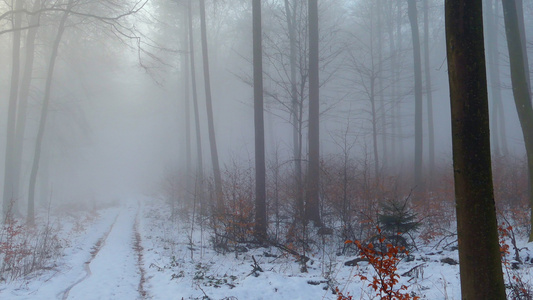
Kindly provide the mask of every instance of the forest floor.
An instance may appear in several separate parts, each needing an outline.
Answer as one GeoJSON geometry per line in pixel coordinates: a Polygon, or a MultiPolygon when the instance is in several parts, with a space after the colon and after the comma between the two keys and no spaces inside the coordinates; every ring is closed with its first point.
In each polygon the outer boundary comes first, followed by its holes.
{"type": "MultiPolygon", "coordinates": [[[[338,288],[345,296],[348,292],[355,299],[379,299],[369,285],[371,281],[362,281],[360,275],[373,278],[372,266],[362,261],[356,266],[346,266],[345,262],[358,257],[337,254],[340,245],[333,245],[327,236],[317,243],[316,251],[308,255],[307,272],[301,273],[301,265],[295,257],[275,247],[243,247],[242,251],[222,254],[213,250],[210,240],[210,229],[191,226],[190,222],[171,221],[168,207],[163,201],[145,197],[139,197],[130,202],[124,201],[117,206],[81,214],[64,214],[55,216],[62,254],[51,266],[31,275],[12,280],[0,282],[0,299],[239,299],[338,299],[332,290],[338,288]]],[[[434,243],[422,246],[398,263],[399,282],[397,286],[406,285],[408,292],[424,299],[460,299],[459,270],[457,250],[452,246],[434,243]]],[[[506,278],[512,281],[512,274],[518,274],[525,286],[531,286],[533,265],[525,261],[518,270],[506,270],[506,278]]],[[[522,260],[531,262],[532,253],[525,241],[518,241],[522,260]]]]}

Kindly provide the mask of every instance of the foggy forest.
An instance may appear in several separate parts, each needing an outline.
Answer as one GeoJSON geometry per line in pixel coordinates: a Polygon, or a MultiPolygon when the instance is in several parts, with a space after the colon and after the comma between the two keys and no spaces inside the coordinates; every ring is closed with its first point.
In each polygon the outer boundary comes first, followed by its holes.
{"type": "Polygon", "coordinates": [[[527,0],[103,0],[0,0],[0,127],[0,299],[481,299],[533,299],[533,113],[531,85],[533,42],[533,1],[527,0]]]}

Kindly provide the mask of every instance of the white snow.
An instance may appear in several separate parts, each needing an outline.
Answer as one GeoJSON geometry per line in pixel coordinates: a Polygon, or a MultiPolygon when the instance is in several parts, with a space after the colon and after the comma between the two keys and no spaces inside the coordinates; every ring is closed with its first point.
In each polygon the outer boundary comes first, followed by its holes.
{"type": "MultiPolygon", "coordinates": [[[[63,255],[52,269],[21,279],[0,283],[0,299],[237,299],[241,300],[254,299],[337,299],[327,284],[328,280],[345,294],[349,292],[356,299],[372,299],[373,291],[368,287],[369,281],[362,282],[356,274],[372,275],[371,267],[366,263],[359,263],[358,267],[345,267],[344,262],[355,257],[337,256],[334,247],[325,247],[312,256],[306,273],[301,273],[295,258],[274,248],[250,248],[248,252],[220,254],[215,252],[209,242],[209,232],[196,226],[191,237],[191,228],[188,222],[170,221],[168,209],[162,201],[140,197],[136,199],[124,199],[122,206],[100,210],[97,217],[82,222],[83,229],[74,230],[81,219],[75,217],[61,218],[62,225],[59,233],[64,240],[63,255]],[[135,240],[136,227],[141,238],[142,262],[139,266],[139,254],[135,250],[135,240]],[[252,256],[264,271],[252,274],[252,256]],[[145,272],[143,282],[140,273],[145,272]],[[141,285],[146,293],[143,297],[141,285]]],[[[414,261],[400,261],[398,275],[420,265],[419,272],[401,278],[400,283],[408,285],[410,290],[423,299],[460,299],[459,266],[442,263],[441,258],[458,259],[457,251],[448,249],[432,249],[428,246],[420,246],[419,250],[412,252],[414,261]]],[[[531,283],[530,264],[526,263],[521,271],[524,281],[531,283]]],[[[531,256],[528,250],[523,250],[522,256],[531,256]]]]}

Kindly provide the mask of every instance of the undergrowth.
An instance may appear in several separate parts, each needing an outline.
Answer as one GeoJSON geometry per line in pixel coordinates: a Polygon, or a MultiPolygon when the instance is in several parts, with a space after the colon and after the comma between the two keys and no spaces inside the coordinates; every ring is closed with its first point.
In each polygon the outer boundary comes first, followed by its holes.
{"type": "Polygon", "coordinates": [[[0,228],[0,281],[12,281],[16,279],[30,274],[37,271],[53,267],[55,261],[60,253],[61,244],[57,234],[57,230],[48,222],[31,226],[23,224],[16,218],[12,214],[8,213],[4,223],[0,228]]]}

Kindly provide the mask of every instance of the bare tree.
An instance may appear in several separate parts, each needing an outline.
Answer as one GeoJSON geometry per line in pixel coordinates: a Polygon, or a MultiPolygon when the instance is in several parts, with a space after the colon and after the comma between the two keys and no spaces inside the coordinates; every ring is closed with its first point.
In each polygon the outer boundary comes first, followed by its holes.
{"type": "Polygon", "coordinates": [[[205,213],[205,202],[201,193],[203,190],[203,161],[202,146],[200,125],[199,110],[197,91],[196,74],[194,43],[192,16],[192,2],[189,0],[187,8],[188,12],[188,27],[190,66],[190,72],[193,105],[194,110],[196,139],[197,165],[195,191],[195,195],[200,196],[200,201],[202,201],[202,213],[205,213]]]}
{"type": "Polygon", "coordinates": [[[492,136],[493,150],[496,156],[507,156],[508,150],[505,133],[505,124],[504,109],[501,97],[500,63],[499,58],[500,58],[498,49],[499,31],[499,1],[488,0],[484,2],[484,25],[487,33],[485,38],[486,46],[487,67],[489,83],[489,99],[492,103],[491,114],[491,132],[492,136]]]}
{"type": "MultiPolygon", "coordinates": [[[[519,19],[524,17],[518,15],[517,5],[516,1],[502,0],[510,64],[511,76],[515,104],[523,134],[527,158],[529,198],[531,211],[533,213],[533,109],[531,101],[531,94],[529,88],[529,83],[528,70],[525,63],[528,52],[524,52],[524,41],[521,36],[520,25],[519,19]]],[[[533,241],[533,229],[529,237],[529,241],[533,241]]],[[[533,214],[530,221],[533,225],[533,214]]]]}
{"type": "Polygon", "coordinates": [[[28,201],[27,224],[34,224],[35,220],[34,216],[35,212],[34,205],[35,207],[35,189],[37,177],[37,173],[41,156],[41,150],[44,133],[49,109],[50,95],[56,60],[60,43],[65,29],[65,24],[69,14],[69,10],[73,7],[74,0],[70,0],[67,4],[67,11],[63,13],[54,42],[48,68],[45,86],[45,90],[43,104],[40,118],[36,144],[35,146],[33,162],[30,177],[30,183],[28,197],[28,201]]]}
{"type": "Polygon", "coordinates": [[[308,7],[309,45],[309,140],[309,160],[308,175],[306,207],[305,206],[307,220],[313,221],[316,226],[321,225],[319,206],[320,163],[319,148],[320,143],[319,136],[319,113],[320,115],[319,99],[319,28],[318,5],[317,0],[308,0],[308,7]]]}
{"type": "Polygon", "coordinates": [[[424,16],[423,14],[424,22],[424,62],[425,84],[425,88],[427,103],[427,111],[428,133],[428,154],[429,174],[428,178],[429,180],[429,184],[431,184],[434,175],[435,165],[435,141],[434,132],[433,109],[432,89],[431,80],[429,46],[429,0],[424,0],[424,16]]]}
{"type": "MultiPolygon", "coordinates": [[[[16,135],[16,120],[18,97],[20,73],[20,54],[21,34],[20,30],[15,30],[13,33],[12,60],[11,80],[9,102],[8,108],[7,127],[6,149],[5,160],[4,180],[3,203],[3,209],[4,219],[6,218],[5,214],[9,211],[16,211],[18,198],[18,179],[15,175],[16,161],[15,145],[16,135]]],[[[22,21],[22,16],[20,12],[13,15],[13,29],[20,28],[22,21]]],[[[22,10],[23,0],[14,0],[15,10],[22,10]]]]}
{"type": "MultiPolygon", "coordinates": [[[[29,26],[30,28],[27,32],[25,46],[25,51],[24,68],[19,91],[19,97],[18,101],[16,122],[15,141],[15,166],[12,177],[14,181],[13,188],[20,193],[20,187],[22,163],[22,157],[24,140],[26,125],[26,120],[28,101],[34,66],[35,48],[35,42],[38,29],[38,25],[40,17],[40,13],[30,16],[29,26]]],[[[32,11],[38,11],[41,6],[41,0],[36,0],[33,4],[32,11]]]]}
{"type": "Polygon", "coordinates": [[[206,102],[208,129],[209,139],[210,143],[211,157],[214,176],[216,199],[216,204],[218,209],[223,209],[223,199],[222,182],[217,148],[213,114],[209,66],[208,49],[206,27],[205,0],[200,0],[200,7],[201,39],[202,47],[203,67],[206,102]]]}
{"type": "Polygon", "coordinates": [[[414,84],[415,102],[415,140],[414,163],[414,176],[415,184],[419,190],[421,189],[423,184],[422,175],[423,147],[422,138],[423,133],[422,130],[422,73],[421,66],[420,43],[417,12],[416,0],[408,0],[408,14],[411,27],[413,50],[414,68],[415,80],[414,84]]]}
{"type": "Polygon", "coordinates": [[[50,97],[52,86],[55,66],[63,33],[65,32],[67,19],[72,15],[80,16],[97,20],[106,24],[112,24],[116,26],[112,27],[118,31],[117,36],[120,35],[129,39],[138,39],[127,34],[124,30],[129,29],[117,23],[120,19],[139,12],[147,2],[143,0],[135,3],[132,7],[120,12],[115,16],[98,15],[72,10],[77,5],[81,2],[74,0],[70,0],[66,3],[57,4],[52,11],[62,12],[63,14],[60,20],[51,50],[46,77],[45,88],[38,129],[32,163],[29,186],[28,199],[28,206],[27,221],[30,225],[34,223],[35,205],[35,189],[37,181],[37,176],[41,157],[41,153],[45,130],[49,111],[50,97]]]}
{"type": "Polygon", "coordinates": [[[267,223],[266,200],[266,177],[265,154],[264,120],[263,103],[263,78],[262,55],[262,37],[261,14],[261,0],[254,0],[252,9],[253,13],[253,60],[254,94],[254,117],[255,139],[255,230],[255,236],[261,240],[267,238],[267,223]]]}
{"type": "Polygon", "coordinates": [[[381,157],[379,153],[383,143],[383,139],[381,139],[381,146],[378,140],[380,133],[380,122],[383,130],[384,119],[385,114],[384,110],[383,95],[384,90],[382,82],[384,69],[384,65],[383,52],[378,50],[382,44],[379,40],[382,36],[377,33],[380,27],[375,23],[380,22],[376,16],[376,2],[368,2],[358,8],[363,20],[357,23],[358,27],[363,30],[364,34],[356,32],[350,32],[350,43],[347,50],[348,58],[346,66],[350,76],[348,83],[356,98],[367,100],[370,107],[368,109],[364,108],[370,114],[369,118],[372,141],[374,175],[375,179],[379,177],[381,166],[381,157]]]}
{"type": "Polygon", "coordinates": [[[296,35],[294,22],[296,21],[296,4],[293,0],[292,10],[288,0],[284,0],[286,18],[290,47],[290,55],[289,59],[290,69],[290,83],[291,111],[293,134],[293,153],[295,176],[295,180],[297,193],[296,198],[297,208],[302,216],[304,209],[302,187],[302,173],[301,162],[302,150],[300,121],[302,118],[301,105],[298,99],[298,91],[296,75],[297,61],[296,50],[296,35]]]}
{"type": "MultiPolygon", "coordinates": [[[[193,174],[192,167],[192,154],[191,131],[191,110],[190,103],[191,105],[190,92],[190,56],[188,52],[189,44],[189,37],[188,22],[189,24],[188,15],[188,11],[183,11],[183,32],[182,41],[184,45],[184,49],[188,49],[182,55],[183,89],[185,117],[185,125],[186,169],[186,176],[185,174],[187,200],[190,200],[190,196],[193,191],[192,187],[193,185],[192,179],[193,174]]],[[[190,5],[187,2],[186,5],[190,5]]]]}
{"type": "MultiPolygon", "coordinates": [[[[303,178],[302,163],[305,159],[305,135],[308,124],[308,107],[309,91],[308,87],[309,71],[308,14],[308,1],[287,0],[278,2],[266,2],[264,8],[266,12],[263,17],[270,17],[264,24],[276,24],[263,33],[263,55],[266,66],[264,70],[265,86],[265,108],[272,114],[290,123],[292,130],[293,143],[292,148],[294,168],[294,196],[296,218],[305,219],[304,195],[305,189],[303,178]]],[[[337,68],[335,63],[340,56],[342,46],[338,39],[339,28],[337,21],[324,17],[321,22],[323,31],[332,33],[319,36],[320,49],[320,70],[325,76],[320,77],[320,86],[327,84],[331,81],[337,68]]],[[[322,2],[319,7],[321,14],[327,14],[331,12],[329,4],[334,2],[322,2]]],[[[321,106],[327,103],[327,97],[322,96],[321,106]]],[[[246,83],[251,84],[251,80],[243,78],[246,83]]],[[[329,108],[325,108],[319,113],[323,114],[329,108]]]]}

